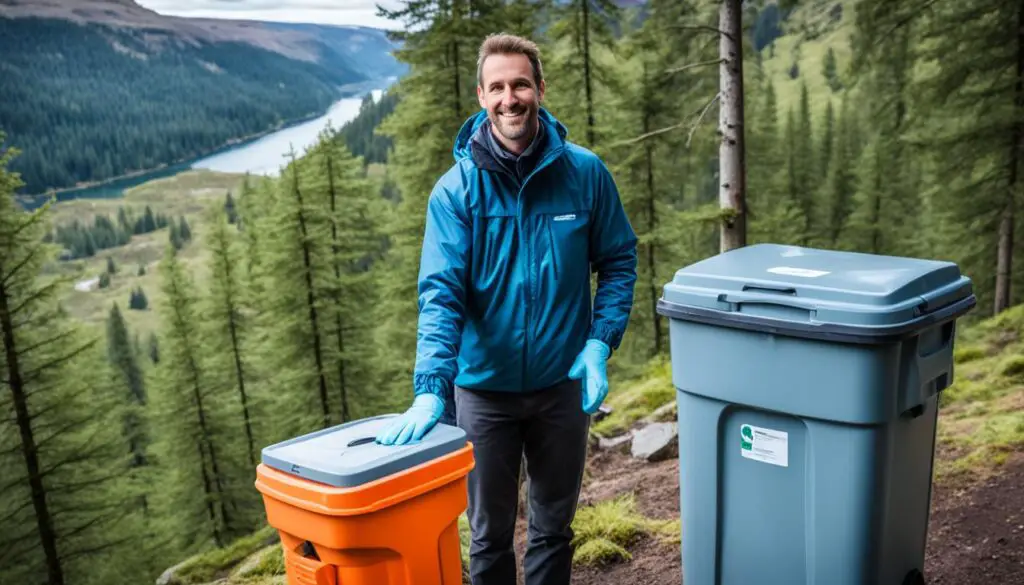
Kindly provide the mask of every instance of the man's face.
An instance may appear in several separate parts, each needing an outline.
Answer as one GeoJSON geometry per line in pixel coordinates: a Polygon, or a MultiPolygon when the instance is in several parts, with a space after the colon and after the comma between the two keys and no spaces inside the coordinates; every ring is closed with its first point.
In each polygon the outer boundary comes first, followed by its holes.
{"type": "Polygon", "coordinates": [[[481,71],[481,84],[477,89],[479,104],[488,112],[488,116],[495,129],[508,141],[515,142],[531,139],[537,123],[539,109],[544,90],[544,82],[538,87],[535,82],[531,63],[525,55],[518,54],[500,55],[490,55],[485,61],[481,71]]]}

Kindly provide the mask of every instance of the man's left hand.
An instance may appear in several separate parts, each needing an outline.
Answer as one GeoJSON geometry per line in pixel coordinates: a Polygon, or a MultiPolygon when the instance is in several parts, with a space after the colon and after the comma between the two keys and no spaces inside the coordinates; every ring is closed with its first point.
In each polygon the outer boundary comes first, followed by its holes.
{"type": "Polygon", "coordinates": [[[610,347],[605,343],[596,339],[590,339],[579,354],[569,372],[569,378],[574,379],[583,379],[582,408],[588,415],[596,412],[608,393],[608,383],[606,371],[606,363],[610,353],[610,347]]]}

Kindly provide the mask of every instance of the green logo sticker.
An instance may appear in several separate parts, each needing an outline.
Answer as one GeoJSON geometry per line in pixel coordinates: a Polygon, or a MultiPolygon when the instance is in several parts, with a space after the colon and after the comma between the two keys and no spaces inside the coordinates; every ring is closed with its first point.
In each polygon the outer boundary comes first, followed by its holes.
{"type": "Polygon", "coordinates": [[[748,451],[752,450],[753,442],[753,431],[750,425],[741,425],[741,448],[748,451]]]}

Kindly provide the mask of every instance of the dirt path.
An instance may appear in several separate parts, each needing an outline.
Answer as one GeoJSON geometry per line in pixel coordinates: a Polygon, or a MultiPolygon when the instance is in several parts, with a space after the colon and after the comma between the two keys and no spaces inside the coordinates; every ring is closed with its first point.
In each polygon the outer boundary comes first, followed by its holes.
{"type": "MultiPolygon", "coordinates": [[[[935,487],[925,569],[928,585],[979,585],[1024,583],[1024,453],[1008,460],[1002,474],[969,487],[939,485],[935,487]]],[[[674,459],[654,464],[646,464],[617,453],[600,452],[592,460],[581,503],[590,504],[630,492],[635,494],[639,512],[648,516],[662,519],[679,518],[678,461],[674,459]]],[[[681,562],[678,547],[665,545],[653,538],[643,538],[627,547],[634,558],[630,561],[599,567],[576,568],[572,585],[593,585],[613,583],[632,585],[682,585],[681,562]]],[[[517,555],[521,558],[525,542],[525,527],[520,520],[516,541],[517,555]]]]}

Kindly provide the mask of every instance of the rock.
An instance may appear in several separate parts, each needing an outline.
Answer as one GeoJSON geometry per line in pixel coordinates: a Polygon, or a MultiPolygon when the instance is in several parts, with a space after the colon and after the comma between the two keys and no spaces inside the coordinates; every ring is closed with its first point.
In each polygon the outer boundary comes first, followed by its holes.
{"type": "Polygon", "coordinates": [[[678,434],[677,423],[659,422],[645,426],[634,434],[631,449],[631,455],[636,458],[644,459],[649,462],[656,462],[678,456],[678,443],[677,438],[678,434]]]}
{"type": "Polygon", "coordinates": [[[156,585],[175,585],[180,582],[177,578],[177,571],[189,562],[189,559],[167,569],[160,575],[156,581],[156,585]]]}
{"type": "Polygon", "coordinates": [[[613,450],[618,448],[621,452],[627,452],[629,444],[633,439],[633,433],[626,433],[626,434],[608,438],[600,437],[598,441],[598,447],[602,450],[613,450]]]}

